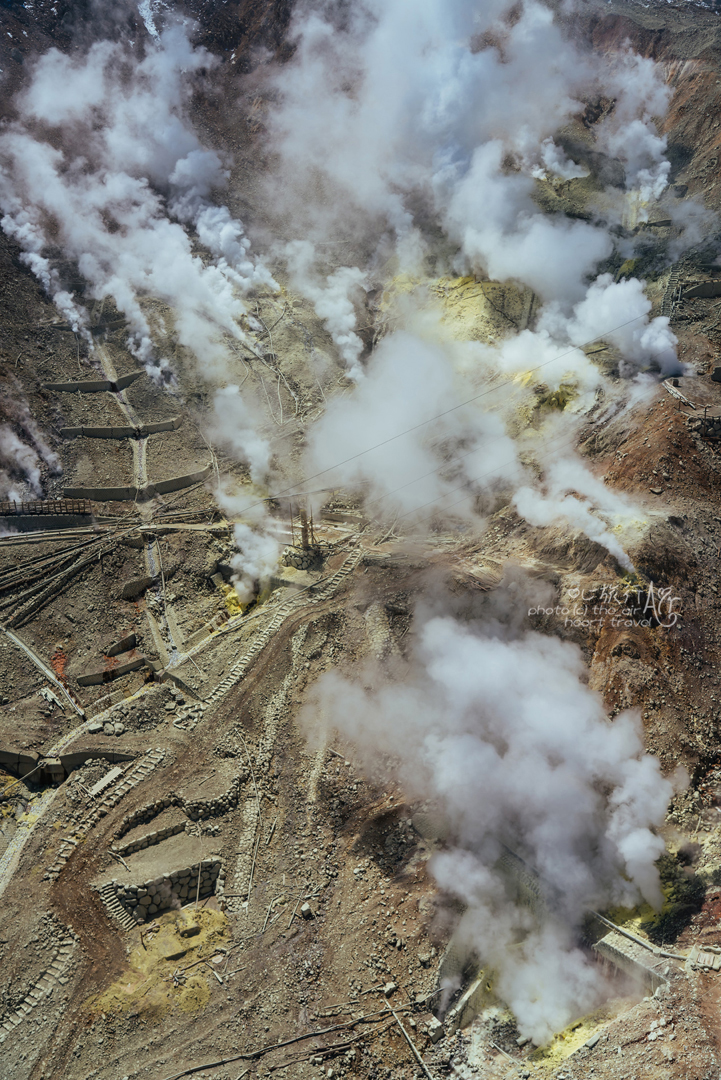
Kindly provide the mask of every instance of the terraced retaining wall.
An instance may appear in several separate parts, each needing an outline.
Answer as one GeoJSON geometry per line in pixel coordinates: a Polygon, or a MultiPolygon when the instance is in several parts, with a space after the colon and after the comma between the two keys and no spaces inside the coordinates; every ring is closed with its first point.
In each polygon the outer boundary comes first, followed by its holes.
{"type": "Polygon", "coordinates": [[[683,299],[697,298],[711,298],[721,296],[721,280],[716,279],[699,283],[684,288],[683,293],[683,299]]]}
{"type": "Polygon", "coordinates": [[[133,438],[142,438],[152,434],[178,429],[183,421],[180,417],[172,420],[140,425],[136,427],[128,426],[79,426],[65,427],[60,429],[61,436],[66,439],[78,437],[114,439],[133,438]]]}
{"type": "Polygon", "coordinates": [[[62,530],[86,527],[92,522],[87,516],[74,515],[22,516],[5,517],[0,515],[0,531],[5,532],[25,533],[36,531],[62,530]]]}
{"type": "Polygon", "coordinates": [[[167,494],[193,485],[204,480],[210,475],[212,466],[208,465],[203,469],[187,474],[148,484],[144,487],[130,486],[99,488],[80,487],[76,488],[64,488],[64,498],[88,499],[99,502],[116,501],[141,501],[150,499],[159,494],[167,494]]]}
{"type": "Polygon", "coordinates": [[[713,439],[721,439],[721,416],[700,417],[696,425],[696,430],[701,437],[713,439]]]}
{"type": "Polygon", "coordinates": [[[143,656],[139,656],[120,664],[91,673],[77,677],[77,682],[79,686],[84,686],[99,685],[110,682],[120,677],[133,671],[147,666],[147,659],[143,656]]]}
{"type": "Polygon", "coordinates": [[[112,882],[118,903],[140,924],[160,912],[193,902],[197,898],[203,900],[217,894],[222,894],[224,879],[221,859],[209,857],[198,864],[163,875],[137,885],[124,885],[116,880],[112,882]]]}
{"type": "Polygon", "coordinates": [[[170,837],[178,834],[186,830],[186,822],[184,821],[158,830],[152,831],[146,834],[134,841],[121,845],[113,845],[112,850],[123,857],[157,844],[170,837]]]}
{"type": "Polygon", "coordinates": [[[22,777],[35,770],[40,759],[40,755],[33,751],[24,753],[19,750],[11,749],[0,750],[0,767],[12,772],[22,777]]]}
{"type": "MultiPolygon", "coordinates": [[[[240,787],[244,777],[236,776],[227,792],[212,799],[202,800],[197,799],[187,800],[175,792],[170,792],[164,797],[139,808],[123,818],[118,833],[118,839],[139,824],[151,821],[165,809],[172,806],[180,808],[191,821],[224,814],[238,805],[240,787]]],[[[113,844],[112,850],[121,854],[124,849],[113,844]]]]}
{"type": "Polygon", "coordinates": [[[52,383],[43,384],[44,389],[57,392],[69,392],[94,393],[107,391],[118,392],[126,388],[145,372],[137,371],[121,376],[116,380],[102,379],[52,383]]]}

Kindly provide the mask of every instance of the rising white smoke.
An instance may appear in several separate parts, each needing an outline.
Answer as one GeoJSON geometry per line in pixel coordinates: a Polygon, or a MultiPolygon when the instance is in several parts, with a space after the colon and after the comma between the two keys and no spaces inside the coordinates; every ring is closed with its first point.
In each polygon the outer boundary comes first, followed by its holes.
{"type": "MultiPolygon", "coordinates": [[[[669,174],[665,140],[656,130],[653,118],[664,115],[670,94],[658,66],[623,49],[609,59],[581,50],[566,37],[548,7],[532,1],[514,7],[502,0],[472,6],[460,0],[429,0],[410,6],[403,0],[366,0],[351,11],[321,4],[300,7],[292,25],[295,55],[271,76],[272,90],[281,102],[268,113],[267,128],[282,167],[269,181],[273,206],[311,240],[357,239],[364,250],[375,242],[377,260],[388,256],[388,235],[393,236],[399,269],[419,273],[425,257],[436,246],[434,231],[440,227],[459,249],[457,263],[499,280],[517,279],[531,285],[542,297],[566,303],[582,299],[586,276],[612,251],[613,239],[603,219],[590,223],[541,213],[533,200],[535,177],[550,174],[565,179],[588,175],[588,165],[574,161],[556,140],[559,130],[579,120],[585,100],[603,95],[614,102],[592,131],[597,150],[613,158],[641,205],[661,195],[669,174]]],[[[619,202],[611,190],[610,205],[619,202]]]]}
{"type": "Polygon", "coordinates": [[[610,255],[613,249],[612,241],[605,229],[584,222],[549,216],[537,210],[532,199],[534,180],[528,176],[507,174],[504,168],[504,146],[500,140],[493,140],[475,150],[469,167],[460,176],[455,173],[445,179],[444,224],[449,237],[458,244],[468,266],[498,281],[520,280],[530,286],[543,300],[574,301],[583,297],[585,279],[600,261],[610,255]]]}
{"type": "Polygon", "coordinates": [[[43,497],[43,464],[50,476],[59,476],[63,471],[58,455],[50,448],[30,412],[28,404],[19,385],[13,380],[6,378],[0,390],[0,498],[18,501],[25,499],[43,497]]]}
{"type": "Polygon", "coordinates": [[[630,571],[633,565],[613,529],[640,516],[626,499],[613,493],[573,452],[574,434],[579,423],[577,415],[556,414],[525,443],[534,450],[543,473],[540,484],[519,462],[519,444],[507,433],[519,407],[534,399],[530,387],[494,385],[493,377],[499,370],[509,375],[532,373],[554,391],[567,382],[578,388],[580,413],[603,377],[581,350],[560,347],[546,331],[526,331],[501,343],[500,347],[453,342],[443,335],[442,326],[426,315],[409,321],[411,329],[393,333],[381,340],[368,363],[366,379],[349,396],[333,399],[311,432],[305,463],[306,475],[322,474],[324,485],[353,489],[362,499],[371,517],[400,524],[402,531],[412,532],[432,521],[461,520],[479,525],[495,493],[511,496],[514,509],[531,524],[540,527],[564,523],[606,548],[622,567],[630,571]]]}
{"type": "Polygon", "coordinates": [[[144,364],[158,364],[142,299],[146,294],[165,301],[172,309],[178,343],[190,349],[209,374],[221,374],[227,359],[222,335],[243,339],[244,293],[259,285],[275,287],[270,273],[252,256],[241,223],[211,201],[212,192],[225,186],[228,176],[217,154],[202,147],[187,117],[187,106],[196,81],[217,62],[205,49],[192,47],[184,26],[172,25],[147,46],[144,58],[137,60],[127,45],[108,41],[95,44],[84,55],[69,57],[52,48],[36,62],[29,85],[16,101],[19,118],[0,136],[0,206],[3,212],[2,228],[25,248],[25,259],[75,327],[86,321],[76,301],[67,294],[49,260],[51,248],[60,246],[65,257],[76,263],[94,298],[111,297],[129,322],[131,349],[144,364]],[[186,225],[192,227],[213,258],[195,255],[186,225]]]}
{"type": "Polygon", "coordinates": [[[650,59],[628,52],[622,52],[613,58],[604,79],[604,89],[615,104],[599,125],[597,139],[599,148],[624,164],[627,190],[637,190],[642,204],[660,197],[667,185],[671,165],[666,157],[667,139],[657,133],[653,118],[665,116],[671,96],[671,89],[662,81],[657,65],[650,59]]]}
{"type": "MultiPolygon", "coordinates": [[[[269,585],[271,576],[278,566],[282,543],[277,534],[277,523],[268,515],[266,501],[256,493],[249,492],[246,485],[237,485],[225,475],[214,493],[216,501],[233,525],[233,534],[236,552],[230,560],[233,573],[231,582],[242,604],[248,604],[269,585]]],[[[239,400],[234,392],[238,389],[232,386],[227,396],[220,392],[216,401],[216,416],[220,399],[220,416],[233,416],[239,400]]],[[[248,444],[242,441],[237,452],[244,460],[248,460],[248,444]]],[[[259,461],[263,458],[264,448],[258,451],[259,461]]]]}
{"type": "MultiPolygon", "coordinates": [[[[249,240],[226,206],[214,204],[213,194],[227,186],[228,172],[217,153],[203,147],[188,118],[188,106],[195,86],[218,62],[204,49],[191,46],[188,27],[173,23],[160,33],[153,22],[161,4],[146,2],[140,10],[152,39],[140,60],[126,43],[100,41],[83,54],[68,56],[52,48],[35,63],[27,89],[16,100],[18,119],[0,135],[0,204],[3,228],[23,249],[22,257],[73,327],[89,340],[87,312],[66,289],[50,256],[60,247],[65,259],[75,263],[93,298],[111,297],[128,322],[130,349],[158,380],[172,375],[162,341],[154,346],[145,298],[161,299],[171,308],[168,331],[194,355],[206,378],[220,379],[227,374],[229,353],[223,337],[245,340],[250,324],[243,298],[252,288],[278,288],[263,263],[251,256],[249,240]],[[194,251],[194,237],[205,250],[203,257],[194,251]]],[[[248,465],[254,482],[266,479],[270,453],[236,385],[217,392],[209,434],[248,465]]],[[[39,460],[31,447],[15,445],[18,437],[3,428],[0,455],[14,458],[13,477],[24,474],[34,494],[40,493],[39,460]]],[[[239,526],[241,590],[247,591],[264,575],[267,558],[239,526]]],[[[16,493],[5,470],[3,488],[16,493]]]]}
{"type": "Polygon", "coordinates": [[[579,165],[567,158],[563,150],[555,144],[552,138],[544,139],[541,145],[541,164],[531,169],[531,175],[538,179],[546,179],[550,177],[555,177],[564,180],[587,177],[591,171],[585,166],[579,165]]]}
{"type": "Polygon", "coordinates": [[[621,374],[629,376],[645,368],[659,372],[664,377],[673,374],[681,374],[683,370],[676,353],[677,338],[670,328],[669,319],[664,316],[649,318],[652,305],[645,292],[643,283],[635,278],[614,282],[611,274],[602,274],[587,289],[584,298],[574,305],[570,315],[564,315],[558,305],[547,305],[539,321],[539,330],[549,332],[557,342],[568,341],[578,346],[601,338],[617,347],[623,359],[621,374]]]}
{"type": "Polygon", "coordinates": [[[39,456],[32,447],[23,442],[7,424],[1,424],[0,429],[0,497],[18,501],[23,499],[23,488],[26,484],[33,496],[39,496],[42,491],[39,456]]]}
{"type": "Polygon", "coordinates": [[[449,614],[427,611],[418,617],[411,659],[385,676],[375,666],[359,666],[343,676],[336,672],[322,675],[304,719],[313,733],[320,714],[354,743],[370,774],[378,774],[389,754],[405,791],[413,798],[433,801],[450,822],[449,847],[430,864],[440,887],[462,899],[467,908],[458,933],[497,974],[496,989],[515,1012],[521,1033],[541,1042],[597,1001],[604,987],[561,923],[577,927],[587,909],[645,900],[658,907],[662,897],[654,862],[665,848],[655,829],[661,825],[674,787],[662,777],[657,759],[644,753],[640,718],[626,711],[609,724],[601,698],[584,686],[585,666],[580,649],[554,638],[518,628],[518,612],[505,610],[509,595],[501,593],[477,621],[463,622],[449,614]],[[540,875],[550,916],[530,918],[527,909],[512,904],[496,865],[504,845],[517,853],[540,875]]]}
{"type": "Polygon", "coordinates": [[[256,430],[251,413],[241,394],[238,386],[231,384],[217,390],[214,396],[213,412],[209,421],[209,433],[216,442],[249,467],[251,479],[254,484],[260,484],[266,479],[270,468],[270,445],[256,430]]]}
{"type": "Polygon", "coordinates": [[[634,516],[634,509],[630,503],[607,488],[602,481],[592,475],[580,460],[565,456],[550,464],[544,471],[543,491],[526,486],[519,488],[513,498],[513,505],[520,515],[532,525],[543,527],[564,521],[575,531],[580,532],[608,550],[625,570],[632,571],[634,566],[621,543],[611,530],[609,519],[629,519],[634,516]]]}
{"type": "MultiPolygon", "coordinates": [[[[637,206],[661,196],[668,174],[664,139],[657,132],[653,118],[664,114],[670,94],[655,63],[622,50],[610,60],[582,51],[565,36],[548,7],[532,2],[512,9],[500,0],[480,6],[428,0],[411,8],[401,0],[369,1],[347,13],[325,5],[300,8],[294,23],[295,55],[270,77],[280,103],[270,110],[266,125],[281,168],[268,180],[274,205],[311,239],[289,245],[291,285],[315,301],[337,301],[314,265],[315,241],[334,242],[342,235],[369,261],[344,268],[350,276],[365,267],[368,279],[399,270],[426,276],[429,257],[446,245],[445,266],[504,282],[523,282],[544,302],[535,328],[509,334],[494,346],[472,345],[482,368],[472,374],[477,383],[500,373],[525,378],[530,371],[553,389],[566,381],[578,395],[577,412],[599,386],[616,393],[578,347],[602,337],[621,352],[621,374],[633,378],[646,369],[665,375],[681,371],[667,318],[650,318],[651,305],[641,280],[614,281],[609,273],[593,277],[599,264],[613,253],[621,192],[611,187],[607,193],[608,218],[597,208],[593,222],[543,212],[535,201],[538,177],[551,175],[567,180],[588,175],[588,167],[555,141],[559,129],[578,124],[586,100],[604,94],[613,102],[592,131],[596,154],[612,158],[637,206]]],[[[390,435],[445,407],[449,398],[438,382],[452,366],[442,346],[430,360],[426,344],[396,336],[381,344],[368,366],[369,386],[330,406],[311,437],[306,472],[327,471],[334,461],[352,459],[325,476],[364,493],[367,504],[427,520],[444,509],[443,499],[456,491],[462,517],[471,514],[479,492],[520,479],[515,450],[503,439],[509,408],[496,408],[492,418],[477,408],[456,439],[432,428],[388,444],[390,435]],[[380,450],[362,453],[380,441],[380,450]]],[[[567,522],[603,544],[626,567],[631,563],[609,526],[615,512],[602,484],[571,459],[564,472],[585,473],[581,499],[564,488],[556,469],[541,487],[523,486],[514,503],[535,525],[567,522]]],[[[474,394],[471,379],[453,388],[458,400],[474,394]]],[[[352,308],[334,304],[346,319],[342,331],[353,325],[352,308]]]]}
{"type": "Polygon", "coordinates": [[[248,603],[268,584],[271,575],[278,565],[280,550],[279,542],[269,532],[258,527],[254,528],[244,523],[234,525],[234,541],[238,550],[231,560],[233,571],[233,585],[241,603],[248,603]]]}
{"type": "Polygon", "coordinates": [[[314,269],[315,250],[309,241],[293,241],[285,249],[291,285],[305,297],[313,302],[315,311],[334,341],[346,366],[348,377],[356,382],[363,377],[363,370],[359,362],[363,347],[363,343],[356,333],[356,315],[352,297],[365,282],[366,276],[358,267],[342,267],[327,276],[325,286],[319,281],[314,269]]]}
{"type": "Polygon", "coordinates": [[[349,396],[333,399],[311,432],[305,472],[312,474],[324,470],[324,486],[340,486],[361,492],[370,513],[384,520],[400,514],[409,526],[428,521],[452,504],[454,517],[473,519],[480,496],[501,486],[517,483],[522,475],[513,441],[506,435],[501,417],[473,406],[463,406],[465,386],[454,365],[454,344],[434,332],[438,328],[430,324],[425,335],[401,330],[383,339],[370,357],[365,378],[349,396]]]}

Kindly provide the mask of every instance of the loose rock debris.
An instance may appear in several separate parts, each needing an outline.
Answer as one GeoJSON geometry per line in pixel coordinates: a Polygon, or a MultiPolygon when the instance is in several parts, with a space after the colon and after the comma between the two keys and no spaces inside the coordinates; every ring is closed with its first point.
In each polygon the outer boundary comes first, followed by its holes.
{"type": "MultiPolygon", "coordinates": [[[[19,262],[17,249],[3,236],[0,275],[5,311],[0,342],[0,376],[17,381],[62,460],[67,482],[121,494],[104,502],[61,499],[63,479],[42,475],[48,499],[1,502],[0,519],[15,519],[0,543],[0,702],[2,706],[0,982],[0,1042],[12,1077],[179,1077],[213,1071],[223,1077],[277,1072],[308,1079],[505,1076],[702,1078],[719,1072],[716,1036],[721,970],[721,830],[718,812],[718,566],[721,518],[715,513],[721,404],[715,373],[718,326],[704,293],[688,294],[709,276],[700,258],[649,267],[649,296],[678,333],[682,358],[695,370],[625,417],[608,413],[582,433],[580,450],[618,491],[653,494],[637,571],[671,590],[684,612],[682,632],[674,639],[658,610],[648,626],[567,627],[555,614],[538,616],[538,627],[580,644],[612,718],[630,706],[643,710],[645,743],[669,773],[680,761],[691,773],[691,788],[675,797],[664,836],[672,857],[660,920],[646,911],[610,913],[619,921],[577,944],[607,966],[609,1001],[539,1047],[519,1031],[479,956],[444,982],[458,910],[437,893],[428,861],[450,840],[439,812],[387,778],[361,772],[356,753],[325,730],[312,750],[297,720],[310,705],[313,681],[348,657],[402,658],[426,572],[449,578],[457,602],[495,588],[512,559],[564,597],[615,581],[597,545],[552,527],[531,535],[508,505],[492,513],[480,540],[436,533],[422,554],[404,540],[401,521],[377,530],[339,493],[329,493],[324,514],[313,522],[282,505],[271,508],[286,550],[268,592],[246,607],[232,588],[233,528],[202,483],[163,492],[168,477],[188,480],[221,464],[240,482],[248,476],[196,434],[196,406],[214,390],[177,361],[179,393],[171,397],[135,370],[110,316],[95,313],[95,344],[113,368],[92,381],[78,342],[19,262]]],[[[692,159],[681,171],[697,195],[716,149],[711,124],[718,34],[703,9],[657,7],[606,4],[590,32],[597,47],[610,49],[619,36],[668,64],[673,97],[666,135],[692,159]]],[[[307,367],[333,346],[311,304],[286,289],[282,304],[261,293],[254,304],[270,342],[259,356],[280,439],[288,414],[305,425],[343,376],[336,368],[322,385],[307,367]]],[[[511,317],[533,320],[534,295],[460,278],[429,287],[455,318],[498,333],[511,317]]],[[[0,19],[13,42],[68,48],[66,15],[8,6],[0,19]]],[[[266,12],[251,4],[246,39],[213,7],[196,14],[211,46],[268,48],[266,12]]],[[[567,408],[566,393],[539,386],[537,410],[567,408]]],[[[250,107],[249,133],[260,130],[264,101],[250,107]]],[[[243,170],[258,148],[251,138],[238,149],[243,170]]],[[[197,104],[207,122],[223,126],[209,100],[197,104]]],[[[572,201],[571,183],[550,196],[572,201]]],[[[669,228],[664,216],[647,231],[669,228]]]]}

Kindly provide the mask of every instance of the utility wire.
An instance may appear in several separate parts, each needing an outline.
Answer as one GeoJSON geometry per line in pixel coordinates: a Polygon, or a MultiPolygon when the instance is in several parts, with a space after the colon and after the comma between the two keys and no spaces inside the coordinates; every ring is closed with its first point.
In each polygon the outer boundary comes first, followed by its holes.
{"type": "MultiPolygon", "coordinates": [[[[467,490],[469,484],[473,484],[486,477],[494,474],[509,466],[517,463],[517,457],[484,472],[460,485],[429,501],[413,508],[405,513],[398,516],[397,521],[402,520],[442,500],[460,490],[466,490],[467,495],[473,494],[467,490]]],[[[565,445],[571,448],[575,443],[575,435],[571,437],[564,435],[563,439],[553,449],[557,451],[565,445]]],[[[448,510],[466,500],[460,499],[444,509],[448,510]]]]}
{"type": "MultiPolygon", "coordinates": [[[[327,468],[305,477],[300,483],[306,484],[313,480],[330,473],[348,463],[358,459],[373,451],[391,443],[471,404],[489,395],[504,386],[513,383],[513,377],[509,377],[497,382],[492,386],[445,410],[439,412],[424,420],[380,441],[375,444],[344,459],[327,468]]],[[[572,353],[583,349],[620,329],[647,317],[647,313],[628,320],[576,346],[572,346],[548,360],[531,368],[526,369],[526,373],[536,372],[572,353]]],[[[241,513],[245,513],[259,505],[286,496],[294,498],[304,497],[305,493],[292,491],[296,484],[254,502],[243,508],[241,513]]]]}

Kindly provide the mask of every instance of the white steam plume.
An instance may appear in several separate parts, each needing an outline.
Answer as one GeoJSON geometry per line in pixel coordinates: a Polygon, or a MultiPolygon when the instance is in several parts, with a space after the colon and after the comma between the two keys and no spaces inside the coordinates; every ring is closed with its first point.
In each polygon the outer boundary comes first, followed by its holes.
{"type": "Polygon", "coordinates": [[[65,257],[76,262],[94,298],[111,297],[129,321],[132,351],[146,364],[157,363],[141,298],[147,294],[164,300],[173,308],[178,342],[188,347],[210,374],[224,371],[226,356],[222,335],[243,339],[244,293],[257,285],[275,286],[270,273],[248,254],[249,245],[241,226],[225,208],[211,204],[212,190],[223,187],[228,177],[217,154],[202,147],[185,114],[195,80],[217,63],[205,49],[191,47],[185,27],[173,25],[148,44],[144,58],[138,61],[123,43],[99,42],[80,57],[68,57],[53,48],[36,62],[29,85],[16,101],[19,117],[0,138],[0,202],[3,228],[24,247],[28,263],[75,326],[84,323],[75,302],[64,293],[49,262],[51,247],[60,246],[65,257]],[[204,260],[194,252],[185,225],[191,226],[214,258],[204,260]]]}
{"type": "Polygon", "coordinates": [[[6,380],[0,391],[0,498],[19,501],[32,497],[43,497],[42,464],[51,476],[58,476],[63,472],[59,457],[48,445],[30,411],[20,387],[11,380],[6,380]]]}
{"type": "Polygon", "coordinates": [[[517,444],[506,431],[516,407],[533,398],[530,388],[495,383],[490,376],[522,374],[539,367],[533,380],[541,379],[555,390],[568,380],[587,396],[604,380],[582,351],[563,349],[544,331],[525,331],[497,347],[449,341],[430,317],[414,319],[412,330],[398,331],[382,339],[369,360],[366,379],[348,396],[332,400],[310,434],[304,469],[309,476],[324,471],[324,483],[356,491],[372,517],[392,521],[399,518],[402,531],[412,531],[434,519],[452,518],[479,523],[494,491],[511,497],[516,511],[535,527],[564,523],[605,547],[627,571],[633,566],[611,526],[637,516],[628,502],[608,489],[571,451],[576,420],[559,414],[535,435],[532,445],[544,470],[540,485],[520,464],[517,444]],[[478,395],[479,401],[461,404],[478,395]]]}
{"type": "Polygon", "coordinates": [[[253,599],[259,591],[268,585],[270,577],[278,564],[280,549],[278,542],[270,533],[243,523],[239,523],[234,526],[234,540],[239,552],[231,558],[231,565],[234,571],[233,584],[241,602],[246,604],[253,599]]]}
{"type": "Polygon", "coordinates": [[[585,99],[604,95],[614,103],[590,133],[599,151],[614,158],[625,174],[626,186],[642,204],[662,194],[670,167],[653,118],[664,115],[670,95],[659,66],[624,49],[611,58],[582,51],[566,37],[548,7],[531,1],[519,6],[496,0],[474,8],[459,0],[426,0],[411,7],[402,0],[367,0],[350,11],[323,4],[301,7],[293,21],[294,57],[271,75],[272,90],[280,99],[267,118],[269,135],[282,167],[269,181],[269,205],[313,241],[348,237],[364,250],[375,250],[376,265],[389,254],[388,237],[393,237],[398,268],[418,274],[440,231],[458,248],[455,265],[500,280],[519,280],[531,286],[543,299],[565,306],[581,301],[597,264],[613,251],[617,194],[610,188],[607,201],[615,220],[580,221],[542,213],[533,200],[535,178],[549,173],[567,180],[589,174],[587,164],[574,162],[555,140],[560,129],[579,120],[585,99]]]}
{"type": "Polygon", "coordinates": [[[602,274],[589,286],[583,299],[574,305],[570,316],[564,315],[557,305],[547,305],[539,321],[538,329],[552,334],[557,342],[568,341],[578,346],[600,338],[616,346],[623,358],[621,374],[627,376],[634,374],[643,368],[651,368],[664,376],[682,373],[683,369],[676,352],[677,338],[670,328],[669,319],[665,316],[649,317],[652,305],[645,293],[643,283],[635,278],[614,282],[611,274],[602,274]]]}
{"type": "Polygon", "coordinates": [[[561,148],[556,145],[552,138],[544,139],[541,145],[541,164],[531,170],[531,175],[539,179],[545,179],[549,175],[565,180],[587,177],[590,173],[588,168],[569,160],[561,148]]]}
{"type": "Polygon", "coordinates": [[[21,501],[23,497],[22,486],[27,485],[33,496],[39,496],[42,492],[40,460],[34,449],[21,440],[9,425],[0,424],[0,495],[4,498],[21,501]]]}
{"type": "MultiPolygon", "coordinates": [[[[234,487],[230,478],[224,476],[214,494],[218,504],[230,520],[234,521],[233,532],[237,552],[230,560],[233,572],[232,584],[242,604],[248,604],[270,583],[270,578],[278,565],[281,548],[281,544],[276,534],[276,524],[267,513],[265,502],[249,493],[247,488],[234,487]]],[[[235,393],[230,393],[221,403],[221,411],[235,408],[239,399],[235,399],[235,393]]],[[[247,454],[247,447],[242,446],[239,455],[247,454]]],[[[230,391],[238,389],[231,386],[230,391]]]]}
{"type": "Polygon", "coordinates": [[[658,67],[653,60],[628,52],[620,52],[605,72],[604,90],[614,101],[614,107],[606,115],[599,125],[597,137],[599,147],[625,165],[627,190],[638,189],[642,203],[659,198],[667,185],[671,166],[666,157],[667,139],[656,131],[653,118],[665,116],[671,96],[671,90],[661,79],[658,67]]]}
{"type": "Polygon", "coordinates": [[[654,863],[665,847],[655,828],[661,824],[674,787],[661,774],[657,759],[644,754],[639,716],[626,711],[609,724],[600,697],[584,686],[584,660],[578,648],[542,634],[514,629],[502,595],[493,599],[483,619],[466,624],[447,614],[425,613],[418,619],[411,658],[386,681],[376,667],[360,665],[345,676],[332,672],[321,677],[304,717],[311,732],[321,714],[355,744],[369,771],[377,772],[388,754],[409,797],[433,800],[450,821],[450,846],[430,864],[439,886],[461,898],[467,907],[459,933],[497,973],[497,990],[515,1012],[521,1033],[541,1042],[599,1000],[603,988],[592,966],[573,945],[561,922],[577,927],[587,909],[646,900],[658,907],[662,897],[654,863]],[[540,875],[548,907],[559,918],[533,919],[507,897],[497,863],[503,844],[519,853],[540,875]]]}
{"type": "Polygon", "coordinates": [[[257,432],[249,409],[241,396],[239,387],[235,385],[228,385],[216,391],[213,404],[213,412],[209,422],[209,433],[213,439],[249,467],[251,479],[256,484],[262,483],[266,478],[270,468],[270,447],[267,441],[257,432]]]}
{"type": "Polygon", "coordinates": [[[614,246],[605,229],[583,222],[549,216],[537,210],[531,198],[535,181],[529,176],[507,174],[504,168],[504,146],[500,140],[493,140],[475,150],[469,167],[459,176],[456,170],[443,177],[444,224],[449,237],[458,244],[467,264],[499,281],[521,280],[545,300],[574,301],[583,297],[585,279],[602,259],[610,255],[614,246]]]}
{"type": "MultiPolygon", "coordinates": [[[[217,153],[202,146],[186,115],[194,87],[218,62],[204,49],[191,46],[186,25],[174,24],[159,33],[153,19],[161,4],[145,2],[140,10],[152,39],[139,60],[125,43],[101,41],[79,56],[67,56],[52,48],[34,66],[29,84],[16,101],[18,117],[0,137],[0,206],[3,212],[2,228],[22,246],[22,256],[75,330],[87,333],[87,314],[65,289],[50,257],[57,247],[77,266],[93,298],[111,297],[129,323],[131,352],[158,378],[171,375],[167,358],[157,355],[143,301],[147,295],[169,304],[177,342],[193,352],[206,377],[223,378],[229,365],[224,337],[244,340],[247,312],[243,297],[256,286],[277,287],[266,267],[250,255],[250,242],[226,206],[213,204],[213,193],[225,187],[229,175],[217,153]],[[208,254],[202,257],[194,251],[191,229],[208,254]]],[[[271,454],[236,386],[217,391],[209,434],[248,465],[254,482],[265,480],[271,454]]],[[[239,588],[245,597],[266,574],[270,543],[237,526],[239,588]]],[[[15,451],[34,491],[40,486],[28,447],[23,458],[15,451]]],[[[3,433],[2,448],[9,447],[12,433],[3,433]]]]}
{"type": "Polygon", "coordinates": [[[321,284],[313,268],[315,253],[313,245],[308,241],[293,241],[286,246],[285,251],[291,285],[305,297],[313,302],[316,314],[323,320],[325,329],[329,332],[346,366],[348,377],[356,382],[363,377],[363,370],[359,362],[364,343],[355,332],[356,316],[352,296],[365,283],[366,275],[356,267],[342,267],[327,276],[325,286],[321,284]]]}
{"type": "Polygon", "coordinates": [[[501,418],[473,406],[462,406],[464,385],[454,367],[453,344],[430,332],[427,336],[402,330],[383,339],[370,357],[365,378],[349,396],[333,399],[311,432],[304,468],[309,475],[330,468],[324,477],[324,485],[349,487],[363,494],[370,514],[386,519],[400,513],[410,523],[425,522],[444,511],[444,498],[452,494],[453,516],[473,519],[478,495],[519,480],[522,475],[512,439],[506,436],[501,418]],[[437,413],[452,410],[447,416],[431,420],[437,413]],[[409,429],[415,429],[400,438],[393,437],[409,429]]]}
{"type": "Polygon", "coordinates": [[[629,518],[633,514],[631,505],[608,489],[601,480],[595,478],[578,459],[562,458],[546,468],[544,475],[544,493],[527,486],[518,489],[513,498],[513,505],[520,515],[531,524],[542,527],[565,521],[574,529],[606,548],[626,571],[633,571],[633,565],[622,545],[603,519],[603,515],[629,518]]]}

